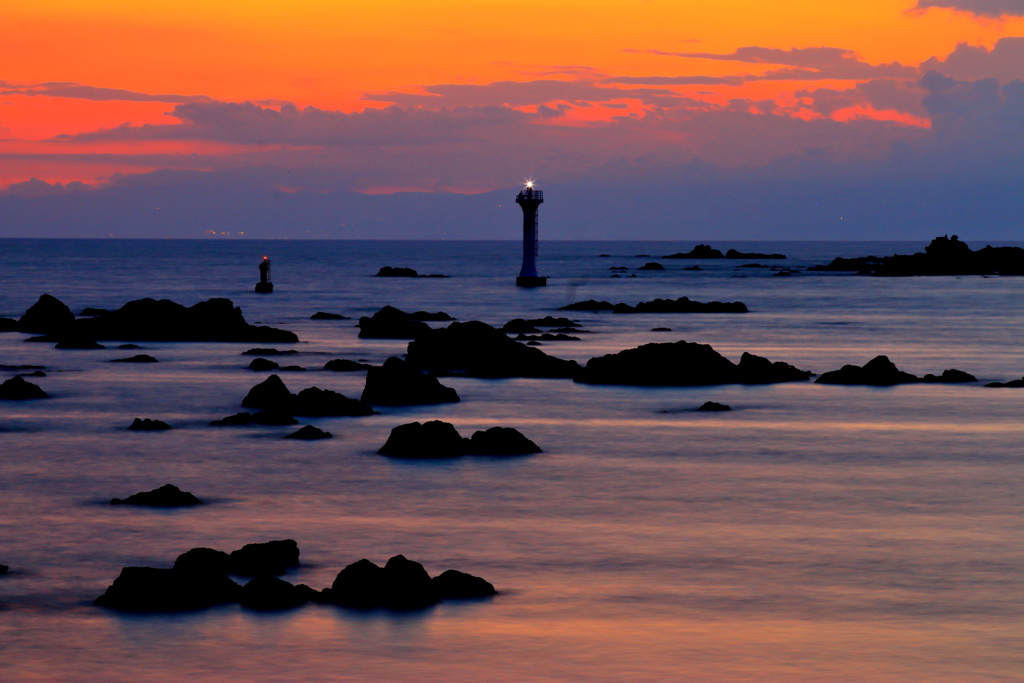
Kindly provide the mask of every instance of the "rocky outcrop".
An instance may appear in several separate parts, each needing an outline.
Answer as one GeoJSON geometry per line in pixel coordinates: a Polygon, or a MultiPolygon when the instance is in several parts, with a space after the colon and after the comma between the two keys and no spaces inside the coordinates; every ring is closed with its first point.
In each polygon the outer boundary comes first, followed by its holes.
{"type": "Polygon", "coordinates": [[[715,412],[732,411],[731,407],[725,404],[715,402],[711,401],[707,401],[696,410],[706,412],[715,412]]]}
{"type": "Polygon", "coordinates": [[[532,335],[520,334],[514,339],[519,342],[554,341],[581,341],[579,337],[569,335],[561,333],[554,334],[548,333],[544,333],[539,335],[532,335]]]}
{"type": "Polygon", "coordinates": [[[638,270],[649,271],[663,271],[665,270],[664,266],[659,263],[655,262],[650,262],[638,268],[638,270]]]}
{"type": "Polygon", "coordinates": [[[824,373],[817,379],[815,383],[828,384],[882,386],[891,386],[895,385],[920,382],[921,378],[899,370],[890,360],[887,356],[881,355],[871,360],[862,367],[854,365],[845,365],[839,370],[824,373]]]}
{"type": "Polygon", "coordinates": [[[966,372],[955,369],[947,369],[937,376],[933,374],[927,374],[922,378],[922,382],[927,383],[964,383],[977,381],[976,377],[966,372]]]}
{"type": "Polygon", "coordinates": [[[338,372],[348,372],[364,370],[368,370],[374,366],[346,359],[335,359],[327,362],[324,366],[322,370],[338,372]]]}
{"type": "Polygon", "coordinates": [[[730,249],[725,253],[725,258],[730,259],[755,259],[759,260],[778,259],[787,259],[785,255],[776,253],[770,254],[754,252],[740,252],[734,249],[730,249]]]}
{"type": "Polygon", "coordinates": [[[325,312],[320,311],[312,315],[311,318],[313,320],[347,320],[351,318],[343,315],[325,312]]]}
{"type": "Polygon", "coordinates": [[[187,307],[166,299],[156,300],[148,298],[129,302],[119,309],[96,317],[77,319],[72,324],[48,334],[44,340],[60,342],[73,339],[147,341],[202,341],[292,343],[299,340],[293,333],[275,328],[249,325],[238,308],[228,299],[215,298],[187,307]]]}
{"type": "Polygon", "coordinates": [[[59,300],[48,294],[43,294],[20,318],[17,326],[19,331],[31,333],[55,333],[62,332],[72,327],[76,319],[69,307],[59,300]]]}
{"type": "Polygon", "coordinates": [[[674,254],[662,256],[663,259],[720,259],[725,257],[721,251],[714,249],[708,245],[698,244],[693,250],[685,253],[681,252],[674,254]]]}
{"type": "Polygon", "coordinates": [[[575,378],[579,383],[648,386],[700,386],[738,383],[743,384],[764,384],[808,380],[812,374],[782,362],[775,362],[750,354],[744,354],[737,366],[708,345],[680,341],[673,343],[654,343],[591,359],[575,378]]]}
{"type": "Polygon", "coordinates": [[[423,423],[415,422],[395,427],[378,453],[392,457],[422,459],[448,458],[466,455],[483,455],[504,456],[534,454],[542,452],[538,446],[515,429],[496,426],[485,431],[477,431],[468,439],[462,437],[452,424],[436,420],[423,423]]]}
{"type": "Polygon", "coordinates": [[[252,416],[252,423],[267,426],[288,426],[298,424],[299,421],[292,417],[290,413],[271,409],[259,411],[252,416]]]}
{"type": "Polygon", "coordinates": [[[956,234],[950,238],[945,236],[937,237],[921,252],[910,255],[895,254],[890,257],[869,256],[854,258],[836,258],[829,264],[810,267],[811,271],[842,271],[885,276],[983,275],[989,274],[1010,275],[1024,275],[1024,249],[1017,247],[987,247],[972,251],[967,244],[959,240],[956,234]]]}
{"type": "Polygon", "coordinates": [[[105,593],[94,601],[94,605],[130,612],[173,612],[197,610],[220,604],[237,602],[240,590],[240,586],[223,574],[184,571],[175,569],[161,569],[149,567],[125,567],[105,593]]]}
{"type": "Polygon", "coordinates": [[[172,429],[172,427],[163,421],[146,418],[146,419],[135,418],[133,422],[128,428],[129,430],[136,431],[162,431],[172,429]]]}
{"type": "Polygon", "coordinates": [[[242,402],[242,406],[248,408],[275,409],[290,410],[293,396],[279,376],[275,374],[270,376],[262,382],[252,387],[242,402]]]}
{"type": "Polygon", "coordinates": [[[15,376],[3,382],[0,386],[0,400],[28,400],[49,398],[48,394],[41,388],[37,385],[29,382],[20,376],[15,376]]]}
{"type": "Polygon", "coordinates": [[[379,607],[384,607],[395,610],[409,610],[427,607],[440,601],[441,597],[431,579],[421,564],[407,559],[402,555],[397,555],[388,560],[387,564],[382,568],[365,559],[349,565],[338,574],[330,589],[330,600],[336,604],[365,609],[379,607]]]}
{"type": "Polygon", "coordinates": [[[299,440],[318,440],[332,438],[333,434],[311,425],[306,425],[295,432],[287,435],[283,438],[299,440]]]}
{"type": "Polygon", "coordinates": [[[471,321],[463,323],[453,323],[447,327],[431,330],[408,344],[407,362],[418,368],[428,370],[464,370],[466,376],[488,378],[517,377],[552,378],[571,378],[580,368],[575,361],[564,360],[549,356],[539,349],[528,347],[509,338],[501,331],[479,321],[471,321]]]}
{"type": "Polygon", "coordinates": [[[442,600],[447,599],[465,599],[489,597],[497,594],[493,585],[480,577],[475,576],[456,570],[447,570],[438,576],[433,578],[432,582],[435,590],[442,600]]]}
{"type": "Polygon", "coordinates": [[[746,313],[749,309],[741,302],[720,302],[716,301],[705,303],[694,301],[685,296],[676,300],[666,299],[657,299],[647,302],[640,302],[634,307],[623,303],[615,304],[605,301],[588,300],[563,306],[558,310],[589,311],[611,311],[615,313],[746,313]]]}
{"type": "Polygon", "coordinates": [[[437,278],[446,278],[450,276],[439,274],[428,274],[421,275],[414,269],[402,267],[388,267],[386,266],[379,269],[375,277],[409,277],[414,278],[418,277],[437,278]]]}
{"type": "Polygon", "coordinates": [[[280,367],[278,363],[264,358],[256,358],[249,364],[248,369],[255,371],[266,371],[275,370],[280,367]]]}
{"type": "Polygon", "coordinates": [[[997,382],[987,383],[984,387],[993,388],[1024,388],[1024,376],[1019,380],[1013,380],[1006,382],[997,382]]]}
{"type": "Polygon", "coordinates": [[[18,330],[18,321],[11,318],[0,317],[0,333],[7,332],[13,332],[18,330]]]}
{"type": "Polygon", "coordinates": [[[0,564],[0,575],[4,575],[8,574],[9,570],[9,566],[8,565],[0,564]]]}
{"type": "Polygon", "coordinates": [[[407,339],[414,339],[429,332],[431,328],[424,322],[413,319],[411,315],[391,306],[385,306],[369,317],[361,317],[357,326],[360,328],[359,337],[364,338],[407,339]]]}
{"type": "Polygon", "coordinates": [[[114,498],[109,502],[113,505],[131,505],[153,507],[183,507],[201,505],[202,501],[189,492],[182,491],[175,486],[168,484],[153,490],[134,494],[124,499],[114,498]]]}
{"type": "Polygon", "coordinates": [[[108,362],[117,363],[155,363],[159,361],[156,358],[152,356],[144,354],[137,354],[128,358],[114,359],[108,362]]]}
{"type": "Polygon", "coordinates": [[[399,358],[391,357],[380,367],[373,367],[368,370],[365,387],[360,399],[367,404],[391,406],[424,405],[459,402],[460,399],[455,389],[442,385],[436,377],[422,373],[410,364],[399,358]]]}

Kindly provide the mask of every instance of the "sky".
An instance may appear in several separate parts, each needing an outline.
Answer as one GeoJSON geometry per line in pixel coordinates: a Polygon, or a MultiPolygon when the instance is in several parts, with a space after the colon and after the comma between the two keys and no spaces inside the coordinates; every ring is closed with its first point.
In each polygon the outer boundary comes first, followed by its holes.
{"type": "Polygon", "coordinates": [[[530,177],[549,190],[553,238],[922,238],[943,230],[999,239],[1024,239],[1024,80],[1024,0],[750,0],[410,1],[249,1],[5,0],[0,58],[0,236],[177,236],[215,235],[369,237],[350,228],[381,214],[380,236],[497,238],[515,221],[502,198],[530,177]]]}

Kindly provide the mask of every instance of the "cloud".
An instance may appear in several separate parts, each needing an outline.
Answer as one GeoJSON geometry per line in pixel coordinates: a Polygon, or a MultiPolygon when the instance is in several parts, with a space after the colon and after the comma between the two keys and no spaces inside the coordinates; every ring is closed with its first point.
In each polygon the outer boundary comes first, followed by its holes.
{"type": "Polygon", "coordinates": [[[749,75],[743,77],[746,81],[761,80],[862,80],[887,77],[916,77],[919,72],[915,67],[902,65],[898,62],[874,65],[859,60],[853,50],[829,47],[793,48],[787,50],[754,46],[740,48],[729,54],[682,52],[669,52],[657,50],[627,50],[627,52],[641,52],[666,56],[789,66],[794,68],[774,70],[758,76],[749,75]]]}
{"type": "Polygon", "coordinates": [[[994,17],[1009,16],[1024,16],[1024,0],[918,0],[915,9],[924,10],[931,8],[947,8],[972,13],[978,16],[994,17]]]}
{"type": "Polygon", "coordinates": [[[33,177],[27,181],[11,184],[0,195],[30,199],[32,198],[49,197],[65,194],[71,192],[79,192],[93,189],[93,187],[81,182],[75,181],[64,184],[58,182],[51,184],[33,177]]]}
{"type": "Polygon", "coordinates": [[[929,92],[917,81],[902,79],[874,79],[844,90],[826,89],[800,90],[795,93],[795,97],[812,99],[809,109],[824,116],[830,116],[838,111],[852,107],[865,106],[880,111],[896,111],[924,118],[928,113],[921,101],[929,92]]]}
{"type": "Polygon", "coordinates": [[[14,95],[60,97],[101,101],[163,102],[170,103],[213,102],[213,98],[202,95],[149,94],[122,89],[97,87],[68,82],[53,82],[33,84],[18,84],[0,80],[0,96],[14,95]]]}
{"type": "Polygon", "coordinates": [[[725,76],[721,77],[703,76],[678,76],[674,77],[656,76],[642,76],[638,77],[625,76],[621,77],[612,77],[604,79],[603,83],[647,85],[724,85],[733,86],[740,85],[751,78],[746,76],[725,76]]]}
{"type": "MultiPolygon", "coordinates": [[[[974,80],[994,77],[1004,83],[1017,79],[1024,79],[1024,37],[1005,37],[996,42],[991,50],[983,46],[972,46],[966,43],[959,43],[953,51],[943,60],[933,57],[922,63],[920,67],[923,71],[934,70],[951,77],[962,80],[974,80]]],[[[1020,1],[1024,8],[1024,0],[1020,1]]]]}

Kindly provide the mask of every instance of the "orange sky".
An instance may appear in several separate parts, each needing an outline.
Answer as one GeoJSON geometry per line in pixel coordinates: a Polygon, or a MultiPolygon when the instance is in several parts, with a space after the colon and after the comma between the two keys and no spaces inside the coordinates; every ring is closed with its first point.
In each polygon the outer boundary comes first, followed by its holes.
{"type": "MultiPolygon", "coordinates": [[[[687,1],[649,0],[441,1],[381,0],[370,2],[295,0],[291,2],[182,0],[5,0],[3,11],[4,38],[0,48],[0,79],[10,84],[67,82],[153,94],[204,95],[221,101],[287,100],[324,109],[350,111],[386,104],[363,100],[364,92],[419,91],[420,86],[550,78],[572,80],[591,73],[615,76],[656,76],[758,74],[779,66],[663,56],[626,50],[727,53],[745,45],[781,48],[828,46],[853,50],[871,65],[896,61],[913,66],[932,56],[944,57],[960,42],[991,47],[1000,37],[1024,35],[1024,18],[988,19],[946,9],[912,11],[914,0],[867,0],[832,2],[817,0],[693,0],[687,1]],[[563,66],[588,68],[557,74],[563,66]]],[[[174,106],[165,102],[95,101],[62,97],[7,95],[0,98],[0,139],[0,154],[69,154],[69,144],[28,144],[57,136],[117,126],[176,122],[165,115],[174,106]]],[[[8,156],[0,160],[0,186],[33,176],[49,180],[98,180],[121,164],[8,156]]],[[[731,86],[684,86],[673,90],[720,104],[731,98],[783,99],[808,83],[773,81],[731,86]]],[[[124,144],[88,149],[116,154],[153,154],[155,143],[124,144]]],[[[218,153],[226,151],[204,143],[161,143],[160,151],[218,153]]],[[[851,87],[852,83],[818,82],[813,87],[851,87]]],[[[585,117],[610,116],[623,112],[606,109],[585,117]]],[[[150,169],[140,162],[129,166],[136,171],[150,169]]],[[[644,112],[635,102],[629,111],[644,112]]]]}

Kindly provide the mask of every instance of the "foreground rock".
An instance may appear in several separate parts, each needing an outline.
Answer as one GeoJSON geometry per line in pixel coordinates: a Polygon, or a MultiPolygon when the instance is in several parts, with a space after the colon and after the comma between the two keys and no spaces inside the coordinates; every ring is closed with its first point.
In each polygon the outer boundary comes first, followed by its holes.
{"type": "Polygon", "coordinates": [[[29,382],[19,375],[11,378],[0,384],[0,400],[28,400],[49,398],[48,394],[36,384],[29,382]]]}
{"type": "Polygon", "coordinates": [[[698,411],[709,412],[717,412],[732,411],[731,407],[725,404],[709,401],[707,401],[698,408],[697,409],[698,411]]]}
{"type": "Polygon", "coordinates": [[[890,360],[887,356],[881,355],[871,360],[862,367],[854,365],[845,365],[839,370],[824,373],[817,379],[815,383],[828,384],[882,386],[891,386],[895,385],[920,382],[921,378],[899,370],[890,360]]]}
{"type": "Polygon", "coordinates": [[[666,299],[658,299],[648,302],[640,302],[635,307],[622,303],[612,305],[610,302],[591,300],[570,304],[558,310],[592,311],[611,311],[615,313],[746,313],[749,309],[741,302],[720,302],[716,301],[705,303],[694,301],[685,296],[676,300],[666,299]]]}
{"type": "Polygon", "coordinates": [[[471,321],[463,323],[453,323],[446,328],[432,329],[408,344],[407,362],[418,368],[428,370],[464,370],[467,376],[487,378],[520,377],[547,378],[570,378],[580,369],[576,361],[564,360],[549,356],[539,349],[526,346],[508,338],[504,332],[479,321],[471,321]]]}
{"type": "Polygon", "coordinates": [[[673,343],[654,343],[591,359],[575,378],[579,383],[648,386],[700,386],[738,383],[743,384],[767,384],[808,380],[813,373],[800,370],[783,362],[775,362],[747,353],[742,354],[739,364],[735,364],[717,352],[709,345],[680,341],[673,343]]]}
{"type": "Polygon", "coordinates": [[[446,598],[451,599],[488,597],[497,594],[493,586],[481,578],[453,570],[449,570],[432,579],[421,564],[407,559],[402,555],[397,555],[388,560],[383,569],[366,558],[348,566],[340,572],[329,590],[324,591],[326,599],[336,604],[363,609],[369,609],[382,607],[394,610],[412,610],[431,606],[446,598]]]}
{"type": "Polygon", "coordinates": [[[885,276],[984,275],[988,274],[1011,275],[1024,275],[1024,249],[1017,247],[987,247],[973,252],[967,244],[959,240],[957,234],[949,238],[945,236],[937,237],[921,252],[910,255],[895,254],[890,257],[869,256],[854,258],[837,258],[827,265],[814,266],[807,269],[813,271],[843,271],[885,276]]]}
{"type": "Polygon", "coordinates": [[[674,254],[662,256],[663,259],[719,259],[724,258],[722,252],[707,245],[699,244],[693,250],[685,253],[681,252],[674,254]]]}
{"type": "Polygon", "coordinates": [[[65,331],[74,325],[76,318],[69,308],[63,302],[48,294],[43,294],[26,312],[18,321],[17,326],[18,331],[33,333],[56,333],[65,331]]]}
{"type": "Polygon", "coordinates": [[[515,429],[498,427],[476,432],[468,439],[462,437],[452,424],[436,420],[423,423],[415,422],[395,427],[378,453],[392,457],[422,459],[450,458],[465,455],[487,455],[504,456],[534,454],[542,452],[538,446],[515,429]]]}
{"type": "Polygon", "coordinates": [[[108,362],[117,363],[155,363],[159,361],[156,358],[152,356],[144,354],[138,354],[127,358],[114,359],[108,362]]]}
{"type": "Polygon", "coordinates": [[[322,370],[338,372],[349,372],[363,370],[368,370],[376,366],[345,359],[335,359],[327,362],[324,366],[322,370]]]}
{"type": "Polygon", "coordinates": [[[189,492],[182,491],[175,486],[168,484],[151,491],[136,493],[124,499],[114,498],[109,502],[113,505],[130,505],[154,507],[183,507],[201,505],[202,501],[189,492]]]}
{"type": "Polygon", "coordinates": [[[420,275],[415,269],[400,267],[396,268],[386,266],[379,269],[375,277],[409,277],[414,278],[418,277],[437,278],[446,278],[450,276],[440,274],[420,275]]]}
{"type": "Polygon", "coordinates": [[[333,434],[311,425],[306,425],[295,432],[287,435],[283,438],[299,440],[318,440],[332,438],[333,434]]]}
{"type": "Polygon", "coordinates": [[[135,418],[133,422],[128,428],[129,430],[138,431],[162,431],[172,429],[172,427],[163,421],[146,418],[146,419],[135,418]]]}
{"type": "Polygon", "coordinates": [[[156,300],[147,298],[129,302],[120,309],[94,317],[74,320],[71,324],[52,331],[43,340],[62,342],[74,340],[183,341],[257,342],[280,343],[295,343],[299,339],[291,332],[269,327],[248,325],[239,309],[229,299],[215,298],[187,307],[166,299],[156,300]]]}
{"type": "Polygon", "coordinates": [[[367,404],[391,406],[425,405],[460,402],[460,399],[455,389],[442,385],[436,377],[422,373],[410,364],[399,358],[391,357],[380,367],[372,367],[368,371],[364,390],[360,399],[367,404]]]}

